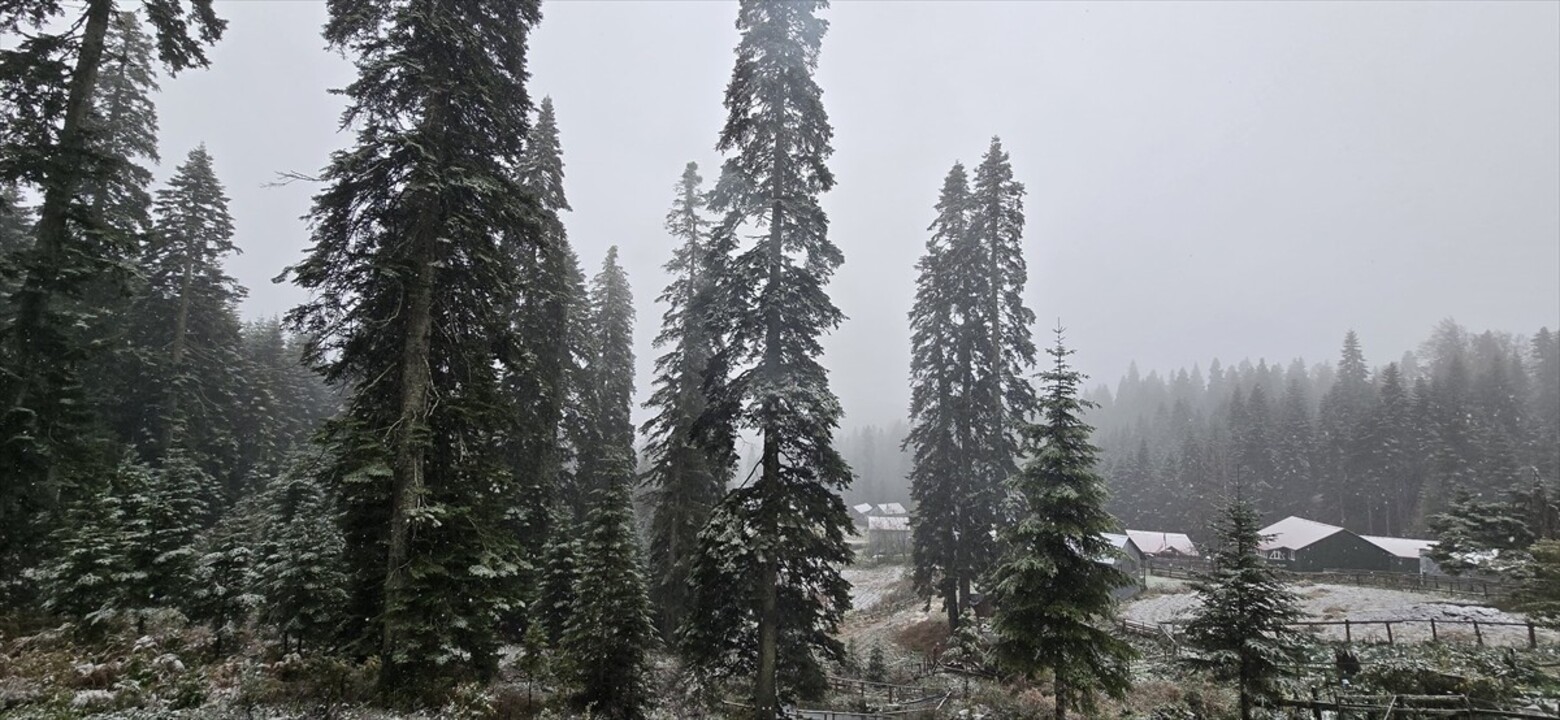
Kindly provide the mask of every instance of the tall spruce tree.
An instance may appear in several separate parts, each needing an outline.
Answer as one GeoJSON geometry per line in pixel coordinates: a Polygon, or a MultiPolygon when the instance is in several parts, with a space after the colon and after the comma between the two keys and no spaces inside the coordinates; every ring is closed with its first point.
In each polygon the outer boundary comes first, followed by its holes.
{"type": "MultiPolygon", "coordinates": [[[[125,169],[125,158],[94,139],[103,130],[101,72],[112,59],[106,50],[116,4],[113,0],[93,0],[77,5],[12,1],[0,3],[0,27],[27,30],[15,47],[0,52],[0,95],[8,99],[0,113],[0,185],[20,184],[38,191],[42,199],[30,246],[14,258],[21,279],[11,286],[0,336],[0,464],[13,474],[0,490],[0,577],[13,577],[35,559],[60,498],[68,498],[74,481],[113,462],[91,452],[94,426],[84,398],[80,366],[98,344],[86,329],[103,327],[95,321],[105,310],[102,294],[93,292],[95,284],[118,267],[131,235],[105,224],[93,210],[93,192],[134,173],[125,169]]],[[[161,64],[172,72],[206,65],[205,47],[219,39],[226,23],[215,15],[210,0],[146,0],[161,64]]]]}
{"type": "Polygon", "coordinates": [[[347,583],[343,570],[345,543],[336,520],[333,503],[318,478],[317,459],[307,455],[294,455],[284,470],[270,481],[259,496],[262,514],[263,540],[259,543],[255,585],[262,598],[260,619],[279,634],[283,652],[303,652],[305,640],[318,646],[336,640],[346,599],[347,583]]]}
{"type": "MultiPolygon", "coordinates": [[[[157,190],[155,226],[140,261],[146,284],[145,295],[136,301],[132,337],[146,364],[142,369],[142,390],[130,396],[144,413],[138,419],[138,439],[145,455],[152,458],[180,447],[223,484],[208,499],[214,508],[237,499],[239,478],[232,475],[238,445],[233,433],[243,380],[242,347],[237,305],[246,292],[222,267],[223,258],[238,251],[233,243],[234,227],[225,195],[204,146],[193,149],[164,189],[157,190]]],[[[122,414],[136,417],[133,408],[122,414]]]]}
{"type": "Polygon", "coordinates": [[[531,104],[525,88],[527,36],[540,14],[535,0],[472,0],[468,2],[355,0],[332,3],[325,36],[330,45],[354,56],[359,78],[347,88],[346,123],[358,130],[355,147],[333,155],[313,209],[313,247],[291,273],[314,297],[288,315],[310,342],[310,356],[332,380],[352,389],[345,417],[333,424],[331,475],[342,497],[352,593],[348,632],[361,652],[379,654],[385,664],[379,683],[385,694],[438,693],[460,679],[489,677],[497,666],[497,620],[515,607],[522,549],[506,519],[517,496],[502,444],[514,420],[504,408],[498,369],[517,347],[510,313],[519,281],[500,238],[519,237],[518,243],[545,241],[535,227],[536,201],[517,179],[531,104]]]}
{"type": "Polygon", "coordinates": [[[1369,371],[1356,333],[1351,330],[1346,333],[1338,366],[1336,380],[1323,398],[1319,413],[1319,424],[1322,468],[1328,483],[1325,490],[1327,498],[1325,510],[1332,520],[1344,525],[1367,520],[1354,515],[1354,511],[1367,506],[1362,496],[1367,474],[1366,453],[1361,441],[1373,402],[1373,390],[1369,380],[1369,371]]]}
{"type": "Polygon", "coordinates": [[[917,295],[911,313],[911,427],[904,444],[912,449],[911,492],[916,504],[913,519],[914,583],[923,596],[940,595],[951,628],[956,629],[970,591],[971,580],[988,568],[995,551],[990,531],[996,518],[996,493],[974,464],[991,436],[981,434],[982,419],[978,414],[976,378],[982,374],[983,349],[991,337],[980,312],[989,306],[978,275],[987,266],[979,260],[982,249],[970,229],[971,196],[964,167],[957,162],[945,178],[925,254],[918,263],[917,295]]]}
{"type": "Polygon", "coordinates": [[[569,614],[562,639],[563,654],[577,685],[572,704],[593,716],[621,720],[643,719],[649,699],[649,651],[654,638],[630,491],[635,479],[634,429],[629,418],[632,405],[634,362],[632,347],[633,310],[630,289],[615,246],[609,249],[601,271],[592,281],[590,334],[592,351],[587,369],[585,446],[581,448],[581,484],[590,501],[574,591],[576,605],[569,614]]]}
{"type": "Polygon", "coordinates": [[[1113,633],[1114,589],[1135,581],[1109,560],[1115,547],[1101,534],[1115,529],[1114,520],[1105,512],[1105,482],[1095,471],[1097,450],[1090,441],[1091,429],[1081,417],[1093,404],[1078,397],[1082,375],[1069,366],[1060,328],[1055,346],[1047,350],[1055,364],[1041,376],[1045,383],[1038,422],[1026,426],[1024,454],[1030,460],[1006,481],[1009,523],[1000,530],[1004,554],[991,575],[991,596],[996,608],[994,652],[999,665],[1007,672],[1027,679],[1049,671],[1055,683],[1057,718],[1063,720],[1072,708],[1091,713],[1097,690],[1121,698],[1129,686],[1128,665],[1135,651],[1113,633]]]}
{"type": "Polygon", "coordinates": [[[1238,485],[1235,494],[1226,504],[1213,530],[1218,544],[1210,571],[1200,576],[1194,585],[1201,600],[1185,629],[1189,643],[1202,653],[1194,661],[1212,669],[1217,676],[1237,682],[1241,720],[1250,720],[1254,702],[1275,698],[1275,681],[1291,673],[1291,667],[1305,657],[1298,633],[1287,625],[1301,618],[1297,597],[1278,576],[1276,570],[1257,552],[1264,539],[1259,533],[1260,517],[1250,502],[1241,495],[1238,485]]]}
{"type": "Polygon", "coordinates": [[[645,406],[658,412],[641,427],[649,438],[644,451],[650,465],[644,476],[652,509],[649,539],[650,595],[656,608],[657,625],[663,635],[669,637],[686,617],[688,601],[687,582],[699,532],[721,496],[731,473],[729,456],[721,451],[720,438],[701,423],[710,404],[704,381],[714,356],[716,335],[708,317],[713,288],[708,221],[703,216],[705,201],[697,165],[689,162],[680,179],[674,204],[666,219],[665,229],[680,243],[664,268],[673,278],[657,300],[668,305],[654,346],[667,349],[656,361],[655,389],[645,406]]]}
{"type": "MultiPolygon", "coordinates": [[[[1027,377],[1035,365],[1036,351],[1031,332],[1035,314],[1022,301],[1028,273],[1022,247],[1024,186],[1015,180],[1009,157],[998,138],[994,136],[974,175],[968,228],[972,245],[968,264],[961,265],[969,275],[967,291],[984,298],[972,311],[985,335],[976,355],[977,370],[972,380],[970,400],[976,407],[981,450],[970,459],[975,472],[981,475],[971,489],[980,499],[975,502],[975,508],[997,508],[1003,481],[1016,472],[1023,428],[1038,408],[1035,392],[1027,377]]],[[[974,558],[986,566],[992,558],[974,558]]]]}
{"type": "Polygon", "coordinates": [[[820,334],[837,326],[842,316],[822,289],[844,257],[827,237],[828,221],[817,199],[835,183],[826,164],[832,133],[813,74],[827,23],[816,14],[827,5],[823,1],[745,0],[739,5],[737,58],[725,100],[728,116],[717,147],[730,155],[710,206],[725,215],[723,241],[734,240],[739,226],[757,230],[754,244],[733,257],[720,280],[730,316],[730,361],[742,370],[733,376],[731,394],[742,403],[741,422],[760,436],[763,450],[756,479],[729,494],[700,539],[700,557],[692,576],[695,608],[683,635],[693,664],[708,672],[753,674],[754,711],[758,717],[774,717],[782,694],[812,694],[822,688],[818,653],[837,659],[844,648],[831,636],[849,602],[848,588],[838,569],[849,557],[843,534],[851,522],[838,493],[850,482],[850,470],[831,443],[841,410],[818,360],[820,334]],[[747,540],[734,546],[728,541],[740,534],[747,540]]]}
{"type": "Polygon", "coordinates": [[[557,501],[566,501],[572,512],[578,508],[568,470],[572,456],[569,441],[576,440],[578,422],[570,418],[570,406],[578,401],[579,368],[585,351],[579,338],[587,319],[583,273],[568,239],[561,214],[570,209],[564,190],[564,166],[555,110],[550,98],[544,98],[528,133],[518,172],[521,183],[537,199],[540,215],[534,235],[514,234],[508,248],[519,270],[522,288],[511,309],[511,324],[520,346],[506,369],[504,387],[515,422],[515,433],[506,453],[517,484],[511,521],[529,557],[540,557],[553,530],[547,524],[557,501]]]}

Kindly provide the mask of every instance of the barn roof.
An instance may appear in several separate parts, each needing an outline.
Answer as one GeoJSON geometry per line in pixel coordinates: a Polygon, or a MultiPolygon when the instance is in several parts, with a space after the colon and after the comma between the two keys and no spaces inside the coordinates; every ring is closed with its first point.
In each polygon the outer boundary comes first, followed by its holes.
{"type": "Polygon", "coordinates": [[[865,516],[870,514],[875,507],[869,503],[861,503],[851,507],[857,514],[865,516]]]}
{"type": "Polygon", "coordinates": [[[901,503],[893,502],[891,503],[882,503],[877,506],[878,512],[883,515],[894,516],[901,516],[909,514],[901,503]]]}
{"type": "Polygon", "coordinates": [[[1129,555],[1128,546],[1137,549],[1141,554],[1141,550],[1126,534],[1110,533],[1101,533],[1101,537],[1111,544],[1115,551],[1099,559],[1104,564],[1115,565],[1118,558],[1124,555],[1129,555]]]}
{"type": "Polygon", "coordinates": [[[1396,557],[1412,559],[1417,559],[1426,551],[1433,547],[1436,543],[1431,540],[1378,536],[1361,535],[1363,539],[1385,550],[1396,557]]]}
{"type": "Polygon", "coordinates": [[[871,516],[867,518],[869,531],[901,531],[908,532],[910,529],[909,518],[905,516],[871,516]]]}
{"type": "Polygon", "coordinates": [[[1259,549],[1264,551],[1282,548],[1293,550],[1301,549],[1340,532],[1347,532],[1344,528],[1294,516],[1289,516],[1259,531],[1261,535],[1267,538],[1259,545],[1259,549]]]}
{"type": "Polygon", "coordinates": [[[1166,552],[1173,551],[1182,555],[1197,556],[1198,552],[1194,544],[1187,534],[1169,532],[1133,530],[1129,529],[1125,533],[1145,554],[1154,555],[1166,552]]]}

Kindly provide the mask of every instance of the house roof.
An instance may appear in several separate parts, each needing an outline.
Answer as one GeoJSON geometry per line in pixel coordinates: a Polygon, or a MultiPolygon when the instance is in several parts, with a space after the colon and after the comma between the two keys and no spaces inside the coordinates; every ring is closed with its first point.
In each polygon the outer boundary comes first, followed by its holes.
{"type": "Polygon", "coordinates": [[[1340,532],[1347,532],[1344,528],[1294,516],[1289,516],[1259,531],[1266,539],[1259,545],[1259,549],[1264,551],[1282,548],[1293,550],[1301,549],[1340,532]]]}
{"type": "Polygon", "coordinates": [[[1115,551],[1099,559],[1104,564],[1115,565],[1119,557],[1130,554],[1129,548],[1137,550],[1140,555],[1142,550],[1125,534],[1111,533],[1101,533],[1101,537],[1112,544],[1115,551]]]}
{"type": "Polygon", "coordinates": [[[902,516],[908,514],[905,508],[901,503],[894,502],[892,503],[884,503],[877,505],[878,512],[883,515],[894,516],[902,516]]]}
{"type": "Polygon", "coordinates": [[[910,529],[909,518],[905,516],[871,516],[867,518],[869,531],[901,531],[908,532],[910,529]]]}
{"type": "Polygon", "coordinates": [[[857,514],[865,516],[869,514],[873,511],[874,507],[871,503],[862,503],[852,506],[852,508],[857,514]]]}
{"type": "Polygon", "coordinates": [[[1197,556],[1198,552],[1194,543],[1186,534],[1154,531],[1133,530],[1129,529],[1125,533],[1145,554],[1154,555],[1166,552],[1173,551],[1183,555],[1197,556]]]}
{"type": "Polygon", "coordinates": [[[1363,539],[1385,550],[1396,557],[1411,559],[1417,559],[1426,551],[1433,547],[1436,543],[1431,540],[1378,536],[1361,535],[1363,539]]]}

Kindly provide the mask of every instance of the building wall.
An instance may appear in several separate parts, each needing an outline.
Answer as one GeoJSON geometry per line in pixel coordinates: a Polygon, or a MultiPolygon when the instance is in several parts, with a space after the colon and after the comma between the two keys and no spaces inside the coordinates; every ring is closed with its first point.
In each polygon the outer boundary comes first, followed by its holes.
{"type": "Polygon", "coordinates": [[[1394,567],[1391,554],[1348,531],[1342,531],[1295,551],[1293,562],[1289,565],[1292,569],[1305,572],[1313,572],[1329,570],[1391,571],[1394,567]]]}

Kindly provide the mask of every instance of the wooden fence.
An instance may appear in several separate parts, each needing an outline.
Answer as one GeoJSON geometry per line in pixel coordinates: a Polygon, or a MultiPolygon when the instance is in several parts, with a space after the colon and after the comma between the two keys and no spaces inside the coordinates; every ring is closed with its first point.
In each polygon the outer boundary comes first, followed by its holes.
{"type": "Polygon", "coordinates": [[[1449,718],[1515,718],[1525,720],[1553,720],[1558,716],[1534,711],[1477,707],[1465,695],[1390,695],[1378,696],[1340,695],[1329,701],[1317,699],[1282,699],[1277,702],[1278,706],[1310,710],[1314,719],[1321,720],[1325,713],[1332,713],[1335,718],[1397,718],[1426,717],[1449,718]]]}
{"type": "MultiPolygon", "coordinates": [[[[1343,629],[1345,643],[1353,643],[1358,635],[1362,642],[1369,638],[1365,631],[1379,627],[1385,629],[1385,643],[1391,645],[1396,644],[1400,634],[1394,631],[1394,627],[1415,626],[1429,628],[1428,642],[1465,641],[1466,634],[1448,633],[1449,629],[1471,627],[1474,643],[1481,647],[1487,644],[1486,632],[1495,628],[1520,627],[1519,636],[1525,635],[1526,645],[1532,649],[1537,649],[1540,639],[1540,627],[1532,621],[1502,621],[1394,618],[1388,619],[1355,620],[1351,619],[1333,620],[1299,621],[1286,624],[1289,628],[1306,629],[1333,627],[1343,629]]],[[[1175,642],[1178,627],[1185,621],[1162,622],[1158,627],[1175,642]]],[[[1146,628],[1155,627],[1142,623],[1132,623],[1124,629],[1142,634],[1148,634],[1146,628]]]]}

